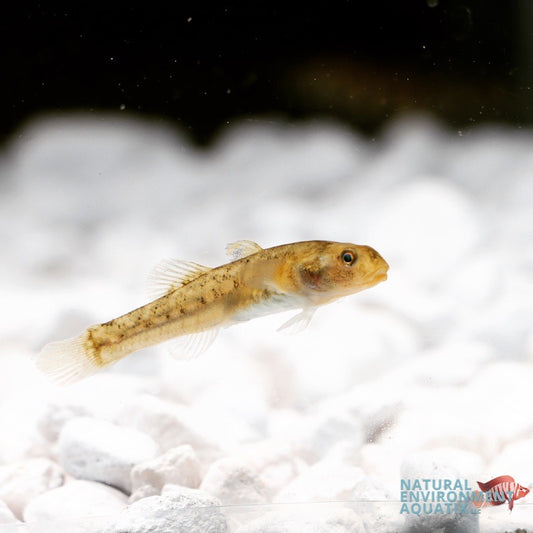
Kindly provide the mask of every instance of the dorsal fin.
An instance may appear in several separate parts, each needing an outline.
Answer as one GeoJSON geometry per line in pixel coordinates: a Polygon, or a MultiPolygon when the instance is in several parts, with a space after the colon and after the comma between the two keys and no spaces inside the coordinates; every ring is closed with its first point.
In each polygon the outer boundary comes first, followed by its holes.
{"type": "Polygon", "coordinates": [[[248,240],[235,241],[237,242],[229,243],[226,247],[226,253],[228,257],[234,261],[248,256],[256,253],[264,249],[255,242],[248,240]]]}
{"type": "Polygon", "coordinates": [[[188,283],[211,269],[211,267],[204,266],[191,261],[184,261],[172,259],[167,259],[162,261],[153,268],[148,277],[147,282],[147,291],[150,297],[157,299],[167,294],[188,283]]]}

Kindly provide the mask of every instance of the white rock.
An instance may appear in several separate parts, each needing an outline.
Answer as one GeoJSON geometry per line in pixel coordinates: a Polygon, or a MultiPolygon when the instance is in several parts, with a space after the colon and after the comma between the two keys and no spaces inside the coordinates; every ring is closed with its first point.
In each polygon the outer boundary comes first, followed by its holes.
{"type": "MultiPolygon", "coordinates": [[[[53,451],[50,447],[50,443],[43,437],[36,427],[32,416],[28,417],[28,411],[22,409],[8,421],[0,415],[0,427],[9,427],[11,431],[3,433],[0,442],[0,464],[7,464],[25,461],[26,459],[43,457],[55,460],[53,451]]],[[[17,401],[12,398],[6,406],[11,405],[11,401],[17,401]]],[[[28,388],[28,394],[32,391],[28,388]]]]}
{"type": "Polygon", "coordinates": [[[271,393],[271,369],[265,364],[260,364],[262,352],[251,358],[249,354],[258,352],[256,342],[249,348],[241,342],[236,346],[234,335],[239,331],[236,327],[234,331],[228,330],[218,337],[216,347],[211,354],[205,354],[212,366],[222,367],[216,381],[202,390],[198,390],[191,399],[190,405],[197,416],[197,424],[206,419],[211,419],[211,423],[200,427],[202,434],[218,443],[222,449],[227,450],[236,443],[237,445],[247,440],[257,440],[260,436],[258,430],[265,426],[268,413],[267,392],[271,393]],[[235,374],[233,365],[237,365],[240,371],[235,374]]]}
{"type": "Polygon", "coordinates": [[[394,443],[386,440],[383,442],[365,444],[359,451],[360,457],[359,465],[365,472],[368,476],[374,476],[382,481],[389,492],[395,494],[398,489],[398,480],[400,476],[400,470],[403,459],[403,455],[397,448],[394,443]]]}
{"type": "MultiPolygon", "coordinates": [[[[518,440],[507,445],[490,463],[486,475],[492,478],[501,475],[510,475],[514,477],[515,481],[523,485],[531,482],[533,478],[533,465],[531,461],[523,459],[533,457],[533,438],[518,440]]],[[[486,481],[481,478],[480,481],[486,481]]]]}
{"type": "Polygon", "coordinates": [[[389,250],[390,261],[396,260],[400,267],[411,273],[420,282],[431,285],[438,279],[444,279],[451,268],[458,268],[464,255],[479,239],[480,228],[477,211],[473,208],[470,198],[456,185],[437,176],[419,176],[416,181],[403,185],[384,202],[383,214],[376,222],[376,232],[389,250]],[[456,253],[449,255],[451,249],[456,253]],[[415,218],[411,213],[418,213],[415,218]]]}
{"type": "Polygon", "coordinates": [[[469,382],[494,356],[494,351],[487,345],[480,342],[464,341],[460,342],[454,341],[445,341],[437,347],[422,351],[418,357],[414,357],[399,368],[394,371],[395,378],[409,385],[415,383],[432,387],[445,386],[460,386],[469,382]],[[461,361],[457,365],[456,361],[461,361]]]}
{"type": "Polygon", "coordinates": [[[200,485],[201,479],[201,465],[191,445],[185,444],[169,450],[162,455],[150,460],[141,463],[135,466],[131,472],[132,491],[135,491],[141,487],[148,485],[153,487],[159,493],[164,485],[170,483],[180,485],[191,488],[196,488],[200,485]]]}
{"type": "Polygon", "coordinates": [[[394,499],[393,497],[385,485],[374,479],[369,477],[364,477],[356,483],[351,494],[350,500],[359,501],[381,501],[394,499]]]}
{"type": "Polygon", "coordinates": [[[269,412],[267,434],[271,439],[291,443],[300,441],[303,430],[308,427],[308,418],[298,411],[294,409],[274,409],[269,412]]]}
{"type": "Polygon", "coordinates": [[[327,462],[335,462],[350,465],[359,464],[360,460],[360,451],[361,447],[360,443],[355,440],[349,439],[345,439],[336,443],[323,458],[322,461],[327,462]]]}
{"type": "Polygon", "coordinates": [[[476,414],[476,426],[479,443],[478,452],[488,457],[493,457],[506,445],[518,441],[525,435],[531,435],[533,431],[533,411],[529,402],[516,400],[521,391],[528,391],[533,381],[533,367],[516,361],[510,362],[495,362],[486,366],[471,382],[469,386],[469,394],[479,398],[488,398],[497,393],[498,401],[493,404],[490,410],[482,410],[476,414]]]}
{"type": "Polygon", "coordinates": [[[29,502],[40,494],[62,485],[64,481],[64,472],[62,468],[51,460],[43,458],[35,458],[7,465],[0,466],[0,499],[4,501],[18,518],[22,517],[24,509],[29,502]]]}
{"type": "Polygon", "coordinates": [[[526,347],[526,356],[529,362],[533,364],[533,328],[531,328],[531,329],[527,336],[526,347]]]}
{"type": "Polygon", "coordinates": [[[59,436],[61,430],[67,421],[73,418],[88,416],[92,414],[86,406],[75,404],[60,402],[48,402],[43,408],[38,419],[37,424],[39,430],[46,439],[51,442],[55,442],[59,436]]]}
{"type": "Polygon", "coordinates": [[[114,515],[126,506],[127,497],[122,493],[111,487],[98,483],[88,481],[74,480],[61,487],[46,492],[31,501],[27,506],[24,512],[24,520],[38,528],[39,533],[49,533],[61,531],[92,533],[99,533],[104,523],[109,520],[109,516],[114,515]]]}
{"type": "Polygon", "coordinates": [[[420,479],[424,478],[433,479],[440,479],[444,478],[453,479],[463,479],[459,470],[452,464],[441,461],[435,457],[432,451],[420,451],[413,452],[404,458],[401,468],[401,479],[420,479]]]}
{"type": "MultiPolygon", "coordinates": [[[[194,422],[194,428],[207,442],[217,446],[223,454],[228,453],[237,446],[243,443],[256,441],[261,437],[261,433],[253,428],[245,418],[251,418],[250,413],[242,414],[231,405],[228,405],[229,399],[224,403],[221,398],[223,390],[215,390],[212,394],[204,395],[200,404],[195,403],[191,406],[190,413],[191,418],[194,422]]],[[[233,398],[234,404],[241,402],[246,402],[250,399],[245,395],[239,398],[240,387],[236,386],[228,392],[233,398]]],[[[266,419],[261,413],[266,410],[260,407],[256,418],[261,420],[266,419]]],[[[257,428],[265,424],[260,421],[256,421],[257,428]]],[[[249,405],[248,410],[253,412],[254,406],[249,405]]],[[[200,448],[199,453],[203,453],[200,448]]]]}
{"type": "Polygon", "coordinates": [[[353,533],[367,533],[368,531],[377,532],[382,530],[374,529],[370,530],[366,529],[362,520],[356,513],[349,509],[332,505],[326,507],[300,506],[288,506],[288,510],[268,512],[263,516],[246,524],[238,529],[236,533],[353,533]]]}
{"type": "MultiPolygon", "coordinates": [[[[444,489],[442,485],[437,485],[436,489],[429,487],[429,491],[440,490],[445,493],[450,492],[455,492],[458,499],[457,492],[467,493],[474,489],[474,483],[466,478],[464,473],[460,471],[453,465],[440,460],[432,451],[413,453],[406,457],[401,468],[401,478],[407,480],[434,480],[437,484],[447,479],[453,482],[460,481],[462,489],[458,491],[444,489]]],[[[405,518],[407,527],[417,531],[433,531],[441,529],[470,533],[477,533],[479,529],[479,515],[473,507],[464,508],[462,503],[459,511],[450,510],[450,512],[433,512],[434,507],[428,507],[428,512],[412,512],[412,502],[402,504],[408,506],[402,513],[405,518]]],[[[427,504],[438,506],[438,502],[427,504]]],[[[452,455],[446,451],[444,455],[452,455]]]]}
{"type": "MultiPolygon", "coordinates": [[[[399,497],[401,472],[405,461],[405,453],[396,447],[394,442],[385,442],[367,444],[361,448],[360,453],[361,460],[360,465],[368,475],[380,480],[389,493],[399,497]]],[[[431,447],[429,451],[420,452],[420,457],[427,461],[430,454],[432,464],[441,469],[445,468],[458,475],[463,479],[468,479],[474,486],[476,477],[485,470],[485,462],[480,455],[465,449],[450,447],[431,447]]]]}
{"type": "Polygon", "coordinates": [[[399,512],[393,497],[386,487],[377,480],[365,477],[356,484],[349,499],[354,502],[354,508],[363,521],[368,531],[383,532],[399,531],[403,528],[404,518],[399,512]]]}
{"type": "Polygon", "coordinates": [[[219,507],[221,502],[199,490],[173,485],[167,485],[164,489],[162,495],[147,497],[132,504],[125,509],[105,527],[104,533],[224,533],[228,531],[227,522],[219,507]]]}
{"type": "Polygon", "coordinates": [[[403,401],[405,406],[391,427],[386,430],[385,437],[403,450],[423,449],[427,450],[436,447],[455,447],[476,453],[487,459],[491,458],[506,444],[533,430],[533,420],[528,402],[518,402],[514,400],[518,390],[527,390],[533,380],[533,372],[519,363],[489,363],[470,383],[468,387],[437,387],[413,385],[405,393],[403,401]],[[465,416],[465,406],[469,405],[475,398],[486,398],[492,391],[498,391],[499,400],[492,405],[490,410],[482,409],[476,411],[474,427],[471,418],[465,416]],[[487,378],[490,372],[491,377],[490,382],[487,378]]]}
{"type": "Polygon", "coordinates": [[[486,459],[492,458],[507,444],[516,440],[532,431],[531,408],[527,402],[518,402],[514,399],[518,390],[526,390],[533,381],[533,373],[528,367],[518,363],[506,363],[488,362],[469,383],[468,387],[438,387],[414,385],[405,391],[403,402],[405,407],[399,414],[395,422],[386,432],[386,439],[395,443],[398,448],[403,450],[424,449],[428,450],[437,447],[453,447],[467,450],[480,455],[486,459]],[[492,405],[490,410],[480,409],[475,414],[475,426],[472,426],[472,420],[465,416],[465,406],[472,402],[474,398],[486,398],[493,391],[498,391],[499,400],[492,405]]]}
{"type": "Polygon", "coordinates": [[[363,471],[359,468],[331,460],[324,460],[313,465],[304,471],[290,483],[281,490],[273,500],[277,503],[320,501],[333,501],[349,499],[355,487],[364,477],[363,471]]]}
{"type": "Polygon", "coordinates": [[[471,451],[453,447],[436,447],[428,451],[434,462],[442,467],[447,467],[452,468],[459,473],[462,479],[466,479],[472,481],[485,469],[485,462],[480,455],[471,451]]]}
{"type": "Polygon", "coordinates": [[[286,485],[307,467],[306,463],[294,453],[294,450],[284,442],[269,440],[265,440],[257,443],[245,445],[235,449],[233,454],[225,458],[232,457],[236,459],[237,464],[245,464],[257,474],[261,483],[264,487],[266,496],[270,500],[282,488],[286,485]]]}
{"type": "Polygon", "coordinates": [[[314,462],[324,457],[329,450],[336,444],[341,441],[348,439],[352,440],[355,445],[362,445],[366,435],[362,420],[357,414],[353,414],[347,410],[339,409],[338,405],[329,405],[327,409],[321,410],[308,417],[306,426],[303,428],[298,447],[299,454],[308,462],[314,462]]]}
{"type": "Polygon", "coordinates": [[[365,382],[353,387],[348,391],[342,394],[327,398],[319,407],[315,419],[324,418],[324,415],[329,415],[331,419],[330,424],[334,422],[337,429],[337,439],[350,440],[355,444],[363,445],[363,441],[373,441],[381,434],[386,427],[392,425],[402,408],[402,399],[405,393],[406,386],[401,380],[396,380],[392,383],[388,377],[365,382]],[[357,424],[362,427],[358,432],[350,431],[350,427],[355,428],[357,424]],[[344,431],[341,430],[344,424],[344,431]]]}
{"type": "MultiPolygon", "coordinates": [[[[436,125],[400,124],[374,142],[358,141],[343,132],[324,134],[324,124],[301,127],[250,125],[244,130],[232,130],[207,157],[171,136],[133,121],[88,121],[78,117],[44,122],[23,132],[0,156],[1,170],[10,174],[0,197],[0,229],[15,227],[32,239],[4,239],[4,276],[0,276],[0,291],[12,310],[0,324],[0,428],[0,464],[34,456],[54,456],[53,443],[68,420],[86,414],[147,433],[165,450],[190,443],[204,466],[223,456],[238,456],[242,442],[274,436],[296,447],[296,460],[264,451],[242,457],[270,493],[280,491],[299,474],[298,457],[361,466],[367,476],[380,480],[392,494],[399,489],[400,463],[408,451],[425,450],[463,476],[480,468],[487,478],[506,473],[527,484],[531,479],[529,439],[533,438],[533,415],[527,396],[533,382],[531,360],[533,356],[531,264],[532,133],[493,128],[459,137],[436,125]],[[140,370],[131,356],[108,371],[57,393],[37,375],[28,356],[59,322],[56,340],[60,340],[66,328],[89,325],[80,313],[104,321],[143,302],[136,289],[151,263],[168,254],[213,265],[224,262],[223,246],[243,228],[264,246],[327,235],[374,245],[392,265],[388,282],[319,311],[307,331],[292,339],[272,333],[285,318],[259,319],[224,332],[209,353],[188,365],[169,360],[159,367],[159,347],[137,356],[149,370],[136,385],[123,380],[140,370]],[[97,202],[90,202],[91,176],[112,189],[97,202]],[[62,320],[72,307],[81,311],[70,326],[62,320]],[[456,448],[447,457],[437,456],[443,446],[456,448]],[[40,404],[49,405],[36,425],[40,404]],[[115,197],[129,200],[117,210],[115,197]],[[141,393],[157,394],[164,389],[164,400],[141,393]],[[205,200],[204,209],[196,209],[199,196],[205,200]],[[492,179],[505,172],[507,180],[492,179]]],[[[131,498],[147,497],[154,490],[143,484],[131,498]]],[[[482,519],[506,509],[483,511],[482,519]]],[[[519,501],[511,517],[520,517],[519,505],[519,501]]]]}
{"type": "Polygon", "coordinates": [[[333,397],[348,391],[370,379],[378,377],[392,366],[399,364],[402,360],[418,350],[419,336],[407,321],[374,305],[365,307],[361,303],[364,292],[357,301],[348,299],[319,309],[310,327],[300,336],[294,336],[280,348],[298,362],[303,352],[306,358],[305,371],[301,368],[294,376],[296,401],[302,406],[320,403],[323,399],[333,397]],[[355,335],[358,343],[352,342],[355,335]]]}
{"type": "MultiPolygon", "coordinates": [[[[17,462],[34,457],[48,457],[48,443],[41,438],[35,427],[35,420],[36,414],[48,395],[48,390],[40,374],[31,360],[32,350],[22,348],[28,341],[24,333],[18,334],[12,331],[4,338],[0,332],[0,340],[2,347],[0,353],[0,428],[3,428],[0,438],[0,464],[17,462]]],[[[1,284],[0,291],[3,300],[9,303],[9,312],[3,316],[8,320],[11,315],[17,315],[27,324],[39,319],[33,316],[33,311],[24,312],[24,302],[28,303],[23,294],[18,294],[4,291],[5,284],[1,284]]]]}
{"type": "Polygon", "coordinates": [[[131,481],[130,477],[131,469],[137,464],[152,458],[158,454],[158,448],[155,442],[148,436],[135,430],[118,426],[106,421],[91,418],[81,417],[70,420],[64,427],[59,437],[58,446],[60,461],[66,471],[76,478],[103,482],[121,489],[126,492],[131,492],[131,481]]]}
{"type": "Polygon", "coordinates": [[[405,518],[405,530],[411,532],[442,532],[450,531],[458,533],[485,533],[485,529],[480,529],[479,522],[479,514],[441,514],[433,513],[421,514],[404,514],[405,518]]]}
{"type": "Polygon", "coordinates": [[[129,497],[128,502],[130,504],[147,497],[158,495],[160,494],[160,490],[157,489],[151,485],[142,485],[133,491],[129,497]]]}
{"type": "Polygon", "coordinates": [[[257,470],[250,465],[246,458],[230,457],[224,457],[212,463],[205,475],[200,488],[204,491],[219,499],[224,505],[235,505],[262,504],[268,502],[268,491],[257,470]]]}
{"type": "MultiPolygon", "coordinates": [[[[14,524],[18,524],[20,523],[16,518],[10,509],[4,501],[0,500],[0,528],[5,525],[14,524]]],[[[0,530],[3,532],[3,528],[0,530]]]]}
{"type": "Polygon", "coordinates": [[[183,444],[190,444],[201,459],[207,458],[212,459],[217,448],[216,443],[208,442],[197,429],[193,415],[189,409],[185,406],[164,401],[154,396],[146,394],[137,397],[125,403],[120,414],[115,421],[122,425],[131,427],[149,435],[159,446],[162,453],[183,444]]]}
{"type": "Polygon", "coordinates": [[[125,375],[104,373],[93,376],[88,380],[83,380],[70,387],[58,389],[50,400],[42,406],[38,415],[37,426],[42,435],[50,442],[56,441],[63,427],[70,419],[78,417],[90,417],[112,421],[122,409],[123,403],[145,392],[150,386],[150,381],[125,375]],[[97,389],[99,394],[94,394],[97,389]]]}
{"type": "Polygon", "coordinates": [[[479,517],[480,531],[483,533],[495,533],[510,532],[521,533],[533,530],[533,509],[530,503],[520,500],[515,503],[512,513],[506,504],[499,506],[483,508],[479,517]]]}

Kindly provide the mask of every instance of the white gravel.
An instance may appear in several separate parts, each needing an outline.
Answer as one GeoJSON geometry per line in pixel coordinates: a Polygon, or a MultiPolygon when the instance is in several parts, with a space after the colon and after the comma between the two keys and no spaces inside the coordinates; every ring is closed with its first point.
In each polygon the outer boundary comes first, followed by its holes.
{"type": "Polygon", "coordinates": [[[215,498],[199,490],[170,484],[161,496],[153,496],[142,499],[132,504],[118,514],[103,531],[104,533],[226,533],[228,529],[227,520],[219,509],[221,502],[215,498]]]}
{"type": "Polygon", "coordinates": [[[148,436],[135,430],[118,426],[106,421],[83,417],[71,419],[63,428],[59,436],[58,443],[59,460],[67,472],[75,478],[102,482],[117,488],[127,493],[131,492],[131,472],[134,466],[154,458],[159,450],[158,445],[148,436]]]}
{"type": "Polygon", "coordinates": [[[41,494],[64,484],[65,474],[61,467],[52,461],[46,458],[30,458],[25,460],[3,465],[0,465],[0,498],[11,510],[18,519],[22,518],[24,510],[28,503],[41,494]]]}
{"type": "Polygon", "coordinates": [[[400,478],[442,476],[466,478],[473,484],[506,474],[532,489],[533,405],[529,395],[533,377],[533,133],[486,126],[459,135],[427,119],[413,117],[393,123],[373,141],[330,123],[290,124],[259,121],[232,127],[206,152],[192,147],[185,137],[161,125],[130,119],[81,115],[45,118],[25,126],[0,153],[0,295],[0,481],[0,521],[27,520],[16,532],[226,531],[239,533],[301,531],[382,533],[413,527],[486,532],[533,528],[532,494],[518,501],[510,514],[506,506],[484,508],[476,517],[400,515],[400,478]],[[306,331],[292,337],[274,332],[291,315],[266,317],[223,331],[207,353],[189,362],[176,362],[160,346],[132,355],[98,376],[64,389],[49,385],[35,369],[30,358],[47,342],[73,336],[92,323],[103,322],[145,303],[144,281],[153,264],[170,256],[215,266],[224,262],[225,243],[248,238],[267,246],[307,239],[349,241],[374,246],[391,265],[388,282],[318,311],[306,331]]]}
{"type": "Polygon", "coordinates": [[[193,448],[189,444],[186,444],[170,449],[162,455],[137,464],[131,469],[131,474],[132,491],[136,491],[143,488],[146,492],[148,486],[153,488],[158,494],[165,484],[174,484],[197,489],[201,481],[201,464],[196,455],[193,448]]]}
{"type": "Polygon", "coordinates": [[[24,519],[28,524],[32,531],[46,532],[59,531],[64,531],[84,533],[96,533],[101,531],[101,526],[107,521],[109,517],[118,513],[126,507],[127,499],[124,494],[117,490],[101,483],[79,480],[75,480],[58,488],[46,492],[32,500],[27,506],[24,513],[24,519]]]}

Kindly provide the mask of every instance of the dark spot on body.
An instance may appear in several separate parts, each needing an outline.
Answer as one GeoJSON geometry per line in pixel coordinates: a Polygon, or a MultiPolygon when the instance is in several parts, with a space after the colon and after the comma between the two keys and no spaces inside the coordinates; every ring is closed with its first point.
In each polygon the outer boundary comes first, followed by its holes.
{"type": "Polygon", "coordinates": [[[206,301],[204,297],[202,297],[204,296],[200,297],[200,302],[203,306],[206,302],[206,301]]]}

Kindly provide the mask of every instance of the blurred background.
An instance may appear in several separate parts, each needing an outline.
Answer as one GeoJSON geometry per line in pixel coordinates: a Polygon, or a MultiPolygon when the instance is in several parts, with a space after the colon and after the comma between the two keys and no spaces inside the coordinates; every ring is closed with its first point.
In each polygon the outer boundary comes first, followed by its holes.
{"type": "Polygon", "coordinates": [[[531,100],[533,41],[531,30],[533,6],[529,0],[496,3],[479,0],[345,1],[323,3],[249,2],[169,2],[129,5],[111,2],[65,3],[61,6],[37,2],[11,3],[3,8],[0,27],[2,45],[0,98],[2,109],[1,135],[4,139],[24,121],[38,113],[79,110],[95,113],[106,111],[135,113],[179,124],[197,143],[205,144],[235,119],[275,115],[281,118],[333,117],[370,134],[398,112],[427,111],[459,129],[486,121],[500,121],[522,126],[533,119],[531,100]]]}

